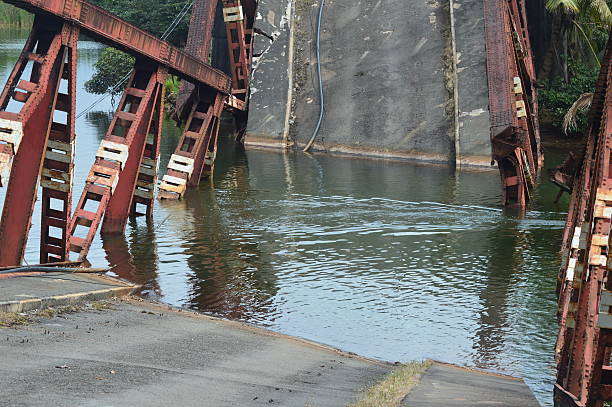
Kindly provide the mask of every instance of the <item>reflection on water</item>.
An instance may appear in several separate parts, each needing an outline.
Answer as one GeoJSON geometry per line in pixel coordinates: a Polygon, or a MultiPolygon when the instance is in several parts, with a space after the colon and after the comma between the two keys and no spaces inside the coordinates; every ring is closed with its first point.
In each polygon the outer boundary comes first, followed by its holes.
{"type": "MultiPolygon", "coordinates": [[[[243,151],[226,139],[222,145],[213,183],[206,182],[179,202],[159,202],[151,223],[142,218],[130,222],[125,237],[96,239],[89,258],[95,266],[114,265],[116,275],[141,284],[143,296],[233,319],[260,324],[274,330],[311,339],[371,357],[394,361],[430,358],[523,376],[543,403],[550,405],[553,370],[553,343],[556,332],[554,286],[559,260],[557,256],[564,215],[562,206],[553,205],[555,190],[546,184],[539,189],[533,210],[526,215],[498,209],[500,188],[496,172],[465,172],[456,176],[449,168],[291,153],[286,154],[264,151],[243,151]]],[[[78,121],[76,195],[80,194],[99,141],[107,127],[112,108],[108,100],[78,121]]],[[[96,97],[82,90],[100,49],[95,43],[80,43],[78,106],[88,106],[96,97]]],[[[0,36],[0,79],[5,80],[22,44],[22,36],[5,39],[0,36]]],[[[167,162],[180,132],[167,121],[162,147],[163,163],[167,162]]],[[[27,253],[29,263],[37,260],[39,225],[35,218],[27,253]]],[[[547,156],[549,167],[558,162],[554,153],[547,156]]]]}

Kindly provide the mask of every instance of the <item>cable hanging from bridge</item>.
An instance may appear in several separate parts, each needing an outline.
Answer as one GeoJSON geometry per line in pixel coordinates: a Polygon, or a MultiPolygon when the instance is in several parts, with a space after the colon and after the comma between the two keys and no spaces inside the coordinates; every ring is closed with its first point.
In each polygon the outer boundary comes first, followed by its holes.
{"type": "MultiPolygon", "coordinates": [[[[133,68],[103,95],[82,111],[76,115],[76,119],[80,118],[91,111],[96,106],[108,97],[116,93],[120,89],[122,88],[133,72],[133,68]]],[[[164,32],[160,38],[160,39],[165,40],[171,35],[178,26],[180,22],[189,11],[195,2],[195,0],[192,0],[184,4],[183,8],[164,32]]]]}
{"type": "Polygon", "coordinates": [[[320,42],[321,26],[322,18],[325,2],[325,0],[321,0],[319,10],[317,26],[316,43],[317,72],[319,84],[319,92],[320,112],[318,121],[314,131],[311,138],[303,150],[304,152],[308,152],[314,143],[319,132],[323,119],[325,110],[324,107],[324,96],[323,83],[321,73],[320,48],[320,42]]]}

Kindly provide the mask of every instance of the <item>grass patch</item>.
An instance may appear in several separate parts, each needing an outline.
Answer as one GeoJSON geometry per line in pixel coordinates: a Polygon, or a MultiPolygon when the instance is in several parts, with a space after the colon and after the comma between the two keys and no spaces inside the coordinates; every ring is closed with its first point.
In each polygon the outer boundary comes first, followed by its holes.
{"type": "Polygon", "coordinates": [[[52,307],[36,310],[26,313],[4,313],[0,312],[0,328],[13,328],[28,325],[36,322],[40,319],[51,319],[60,316],[87,310],[102,311],[113,309],[113,301],[95,301],[81,305],[71,305],[52,307]]]}
{"type": "Polygon", "coordinates": [[[88,308],[90,308],[97,311],[101,311],[113,309],[113,302],[111,301],[96,301],[88,304],[88,308]]]}
{"type": "Polygon", "coordinates": [[[398,407],[405,397],[420,380],[421,376],[431,365],[431,361],[421,362],[413,362],[403,365],[393,371],[372,387],[366,390],[361,396],[359,401],[346,407],[398,407]]]}
{"type": "Polygon", "coordinates": [[[48,318],[46,319],[52,318],[66,314],[74,313],[80,311],[82,308],[79,306],[71,305],[66,306],[52,307],[35,311],[34,314],[35,317],[44,318],[48,318]]]}
{"type": "Polygon", "coordinates": [[[27,325],[33,322],[31,318],[27,314],[13,313],[0,313],[0,327],[6,328],[10,328],[27,325]]]}

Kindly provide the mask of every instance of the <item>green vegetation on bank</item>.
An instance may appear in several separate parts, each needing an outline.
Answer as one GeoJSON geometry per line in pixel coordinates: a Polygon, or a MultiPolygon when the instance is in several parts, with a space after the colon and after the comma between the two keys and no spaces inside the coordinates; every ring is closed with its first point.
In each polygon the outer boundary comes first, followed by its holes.
{"type": "MultiPolygon", "coordinates": [[[[558,76],[550,80],[546,85],[539,93],[539,102],[542,109],[543,120],[550,123],[557,128],[564,128],[563,124],[566,114],[572,107],[576,101],[580,100],[581,96],[593,92],[599,72],[599,67],[593,64],[589,64],[579,60],[571,59],[568,64],[568,74],[569,78],[566,82],[563,77],[558,76]]],[[[587,109],[580,109],[576,112],[575,119],[575,125],[567,130],[582,133],[586,127],[587,121],[587,109]]]]}
{"type": "Polygon", "coordinates": [[[71,305],[43,308],[41,309],[23,313],[12,313],[0,312],[0,328],[14,328],[31,324],[36,322],[41,319],[49,319],[64,315],[87,310],[88,311],[102,311],[112,309],[114,302],[111,300],[103,300],[84,304],[82,305],[71,305]]]}
{"type": "Polygon", "coordinates": [[[426,361],[424,362],[414,362],[403,365],[394,370],[380,381],[370,388],[363,392],[359,401],[348,406],[349,407],[378,407],[382,406],[389,407],[398,407],[407,394],[418,384],[423,373],[431,366],[432,362],[426,361]]]}
{"type": "Polygon", "coordinates": [[[548,122],[554,126],[581,135],[586,129],[586,114],[594,89],[604,51],[607,43],[609,30],[612,25],[612,12],[610,8],[612,1],[602,0],[546,0],[546,8],[552,15],[550,44],[541,64],[538,74],[538,82],[543,88],[540,92],[540,102],[543,122],[548,122]]]}
{"type": "Polygon", "coordinates": [[[33,15],[25,11],[5,3],[0,2],[0,27],[5,28],[9,27],[12,28],[25,28],[30,27],[34,19],[33,15]]]}

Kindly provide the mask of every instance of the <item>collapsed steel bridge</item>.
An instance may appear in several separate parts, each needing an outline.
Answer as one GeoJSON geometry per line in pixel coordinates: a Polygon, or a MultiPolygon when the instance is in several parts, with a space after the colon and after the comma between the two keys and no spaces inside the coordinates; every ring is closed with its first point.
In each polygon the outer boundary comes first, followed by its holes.
{"type": "Polygon", "coordinates": [[[225,107],[244,122],[248,106],[255,0],[221,0],[228,39],[231,77],[206,63],[217,0],[199,3],[193,18],[201,19],[191,32],[187,51],[180,50],[106,11],[83,0],[5,0],[5,2],[34,13],[35,19],[30,35],[0,96],[0,185],[7,187],[0,227],[0,266],[12,266],[21,264],[31,223],[39,184],[42,189],[42,206],[40,252],[40,263],[69,261],[72,253],[79,261],[85,258],[100,224],[102,233],[110,234],[123,233],[128,217],[138,215],[139,206],[145,207],[142,214],[151,216],[157,177],[166,76],[172,74],[191,84],[189,99],[184,102],[185,124],[182,136],[159,186],[159,198],[178,199],[212,173],[216,154],[220,115],[225,107]],[[116,112],[98,150],[79,201],[72,213],[72,195],[75,135],[77,40],[81,32],[96,40],[133,55],[136,62],[116,112]]]}
{"type": "MultiPolygon", "coordinates": [[[[178,199],[213,172],[221,112],[226,109],[236,116],[240,138],[244,133],[248,108],[256,0],[222,0],[230,57],[231,77],[207,64],[217,0],[199,1],[195,3],[186,51],[180,50],[84,0],[2,0],[36,14],[30,36],[0,96],[0,186],[7,187],[0,227],[0,267],[21,265],[39,185],[42,189],[40,263],[65,262],[73,255],[83,261],[99,227],[104,234],[122,234],[129,216],[152,214],[156,189],[166,76],[172,74],[184,80],[180,105],[185,129],[158,187],[161,199],[178,199]],[[118,108],[101,143],[76,208],[72,211],[72,195],[75,135],[77,38],[81,32],[99,41],[134,55],[136,63],[118,108]]],[[[612,36],[607,48],[590,115],[590,124],[582,157],[573,159],[575,167],[564,179],[573,193],[563,241],[563,264],[558,280],[560,329],[556,349],[558,369],[555,397],[556,406],[601,406],[612,398],[612,280],[608,278],[608,258],[612,205],[612,36]]],[[[537,119],[537,91],[524,0],[484,0],[492,148],[493,156],[501,172],[504,204],[524,207],[543,163],[537,119]]]]}
{"type": "Polygon", "coordinates": [[[525,0],[484,0],[485,32],[489,97],[489,111],[493,160],[498,165],[502,183],[502,200],[505,206],[517,206],[525,208],[530,199],[530,192],[535,184],[543,164],[543,157],[539,131],[536,77],[528,29],[525,0]]]}
{"type": "Polygon", "coordinates": [[[562,265],[558,278],[558,316],[560,328],[556,345],[557,379],[555,387],[555,405],[561,407],[578,406],[601,407],[612,400],[612,279],[609,273],[612,263],[610,255],[610,239],[612,210],[612,34],[606,49],[589,116],[589,124],[585,137],[586,143],[581,155],[572,155],[561,172],[566,186],[571,192],[570,206],[562,243],[562,265]]]}
{"type": "MultiPolygon", "coordinates": [[[[2,0],[35,14],[35,21],[25,46],[0,96],[0,185],[7,187],[0,227],[0,235],[5,236],[0,247],[0,266],[18,265],[22,261],[39,185],[42,189],[40,256],[41,264],[85,259],[99,227],[103,234],[123,233],[128,217],[143,214],[151,216],[156,188],[166,75],[173,74],[184,80],[178,108],[184,130],[175,152],[170,159],[167,172],[159,181],[158,198],[178,199],[212,173],[217,150],[220,115],[224,109],[234,113],[240,139],[245,133],[249,99],[256,0],[210,0],[195,2],[186,50],[180,50],[108,12],[83,0],[2,0]],[[101,143],[82,194],[73,212],[71,199],[72,195],[75,130],[77,38],[81,32],[96,40],[135,56],[135,65],[114,117],[101,143]],[[221,1],[227,34],[231,76],[207,65],[216,8],[221,1]]],[[[537,96],[534,84],[534,72],[523,0],[484,0],[493,156],[501,171],[505,204],[525,206],[529,199],[529,191],[539,171],[541,159],[537,119],[537,96]]]]}

